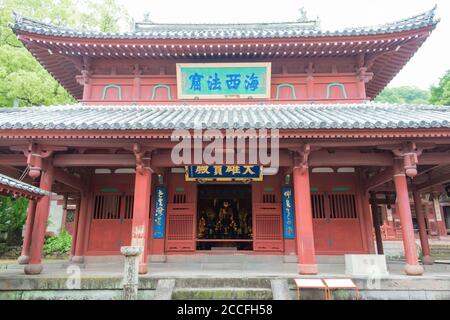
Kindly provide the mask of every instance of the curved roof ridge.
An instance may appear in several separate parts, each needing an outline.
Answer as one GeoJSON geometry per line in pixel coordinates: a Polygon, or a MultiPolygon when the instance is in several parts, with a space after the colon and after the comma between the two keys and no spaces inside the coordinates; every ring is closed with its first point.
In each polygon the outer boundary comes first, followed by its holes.
{"type": "MultiPolygon", "coordinates": [[[[369,25],[363,26],[360,28],[369,29],[374,29],[393,28],[405,25],[412,24],[428,23],[431,25],[439,22],[441,20],[436,19],[436,15],[437,5],[435,5],[432,9],[422,13],[409,17],[394,21],[380,24],[369,25]]],[[[343,30],[350,30],[355,29],[354,27],[348,27],[343,30]]]]}
{"type": "Polygon", "coordinates": [[[241,108],[245,109],[248,108],[276,108],[283,107],[288,108],[292,107],[319,108],[327,108],[372,107],[398,108],[439,109],[443,110],[450,109],[450,107],[441,105],[423,104],[392,103],[371,101],[350,103],[281,103],[283,102],[266,104],[256,103],[241,103],[237,101],[234,103],[231,102],[226,104],[212,102],[199,104],[181,102],[178,104],[158,104],[138,105],[132,104],[126,105],[104,104],[96,104],[88,105],[79,103],[63,105],[41,106],[19,107],[8,107],[0,108],[0,113],[40,111],[41,112],[57,110],[85,110],[108,109],[114,110],[135,109],[146,110],[157,108],[164,109],[162,108],[173,109],[177,108],[186,109],[199,109],[216,108],[220,109],[241,108]]]}
{"type": "Polygon", "coordinates": [[[318,22],[318,20],[310,20],[306,21],[278,21],[256,22],[236,22],[214,23],[209,22],[205,23],[183,22],[182,23],[176,22],[172,23],[168,22],[137,22],[135,23],[144,26],[160,26],[158,27],[165,26],[181,26],[185,27],[204,26],[217,26],[224,27],[231,26],[229,27],[236,26],[269,25],[279,25],[286,26],[284,25],[300,26],[307,25],[318,22]]]}

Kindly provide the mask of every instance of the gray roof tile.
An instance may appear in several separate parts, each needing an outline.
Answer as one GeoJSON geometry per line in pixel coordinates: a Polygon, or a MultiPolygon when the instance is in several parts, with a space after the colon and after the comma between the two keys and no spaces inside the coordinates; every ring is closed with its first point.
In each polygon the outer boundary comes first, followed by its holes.
{"type": "Polygon", "coordinates": [[[369,35],[399,32],[417,29],[434,25],[439,21],[435,17],[435,8],[422,14],[395,22],[376,26],[356,27],[333,31],[320,30],[315,21],[301,22],[261,23],[215,24],[173,24],[137,23],[134,32],[106,33],[95,31],[82,31],[48,24],[30,19],[17,16],[12,28],[16,30],[46,35],[85,38],[128,39],[237,39],[260,38],[318,37],[335,36],[369,35]]]}
{"type": "Polygon", "coordinates": [[[0,174],[0,185],[7,187],[16,189],[36,195],[41,196],[51,195],[51,193],[49,192],[34,186],[30,185],[26,183],[12,178],[2,174],[0,174]]]}
{"type": "Polygon", "coordinates": [[[0,108],[0,130],[31,130],[35,129],[48,130],[147,130],[172,129],[217,128],[221,129],[232,128],[238,128],[242,129],[253,128],[300,129],[384,129],[407,128],[450,128],[450,107],[425,105],[421,106],[379,104],[375,103],[362,103],[360,104],[328,104],[320,105],[316,104],[300,105],[257,105],[239,104],[217,105],[162,105],[140,106],[88,106],[76,105],[45,107],[0,108]]]}

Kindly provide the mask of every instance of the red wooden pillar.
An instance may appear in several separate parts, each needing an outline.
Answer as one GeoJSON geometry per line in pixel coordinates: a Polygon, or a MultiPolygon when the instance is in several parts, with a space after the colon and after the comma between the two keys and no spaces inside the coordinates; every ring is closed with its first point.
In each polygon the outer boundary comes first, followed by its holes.
{"type": "Polygon", "coordinates": [[[300,274],[317,274],[318,272],[315,253],[313,227],[312,211],[309,176],[309,169],[307,165],[303,165],[299,167],[294,167],[293,172],[294,197],[295,211],[295,225],[298,259],[298,270],[300,274]]]}
{"type": "Polygon", "coordinates": [[[417,255],[415,239],[413,227],[411,211],[406,177],[405,170],[402,163],[397,160],[394,165],[394,178],[393,176],[397,197],[397,208],[399,213],[404,247],[404,252],[406,261],[405,270],[406,274],[411,275],[423,275],[423,267],[419,264],[417,255]]]}
{"type": "MultiPolygon", "coordinates": [[[[29,264],[25,265],[24,270],[25,274],[31,275],[34,274],[39,274],[43,271],[42,258],[43,249],[48,217],[49,215],[51,195],[47,195],[37,201],[35,215],[32,230],[31,240],[29,254],[29,264]]],[[[45,171],[41,171],[40,186],[41,189],[51,192],[53,180],[53,167],[49,164],[45,171]]]]}
{"type": "Polygon", "coordinates": [[[81,199],[78,199],[76,203],[76,209],[75,209],[73,225],[72,232],[72,241],[70,255],[70,260],[72,260],[72,258],[75,254],[76,242],[78,230],[78,227],[80,212],[81,199]]]}
{"type": "Polygon", "coordinates": [[[429,245],[427,232],[426,227],[425,216],[423,210],[420,194],[417,190],[413,194],[417,223],[418,223],[419,233],[423,257],[422,260],[424,264],[429,265],[433,264],[434,262],[431,256],[431,251],[429,245]]]}
{"type": "Polygon", "coordinates": [[[66,224],[67,220],[67,214],[68,208],[67,210],[68,204],[68,194],[66,194],[64,195],[63,204],[63,213],[61,221],[61,227],[60,231],[67,230],[66,224]]]}
{"type": "Polygon", "coordinates": [[[431,195],[432,197],[434,216],[436,223],[436,228],[439,236],[446,236],[447,234],[447,230],[445,222],[444,214],[443,209],[439,202],[439,198],[442,191],[439,190],[439,188],[435,189],[437,187],[433,187],[431,195]]]}
{"type": "Polygon", "coordinates": [[[132,230],[132,238],[131,245],[143,247],[143,252],[139,258],[139,274],[146,274],[148,271],[148,245],[149,225],[150,203],[152,176],[151,172],[148,168],[136,169],[133,213],[132,230]]]}
{"type": "Polygon", "coordinates": [[[371,208],[372,218],[374,229],[376,239],[377,249],[377,254],[381,255],[385,254],[384,253],[382,238],[380,225],[380,221],[378,213],[378,207],[376,203],[376,197],[374,192],[371,192],[370,200],[371,202],[371,208]]]}
{"type": "Polygon", "coordinates": [[[84,253],[85,249],[84,246],[87,235],[86,231],[88,222],[89,214],[88,209],[89,211],[89,192],[90,191],[86,190],[81,193],[81,197],[77,230],[75,244],[74,255],[71,260],[72,262],[77,263],[84,263],[84,253]]]}
{"type": "Polygon", "coordinates": [[[375,254],[376,250],[374,242],[374,230],[373,221],[371,213],[371,206],[370,202],[369,193],[368,192],[364,192],[363,197],[363,207],[362,212],[364,216],[365,229],[367,244],[368,253],[371,254],[375,254]]]}
{"type": "Polygon", "coordinates": [[[27,218],[25,228],[25,232],[22,249],[21,254],[21,255],[18,259],[18,263],[21,264],[28,264],[29,260],[30,245],[31,241],[32,234],[37,202],[36,200],[29,200],[27,212],[27,218]]]}

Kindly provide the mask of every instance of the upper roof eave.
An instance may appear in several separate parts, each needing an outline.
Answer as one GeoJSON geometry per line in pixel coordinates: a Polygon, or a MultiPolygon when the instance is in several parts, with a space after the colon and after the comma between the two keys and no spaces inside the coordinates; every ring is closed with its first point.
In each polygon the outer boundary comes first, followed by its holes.
{"type": "Polygon", "coordinates": [[[399,33],[427,28],[434,28],[440,20],[436,18],[436,6],[433,9],[421,14],[394,22],[376,26],[348,28],[342,30],[328,31],[321,30],[315,25],[314,21],[304,22],[253,23],[227,24],[164,24],[146,23],[136,30],[131,32],[108,33],[93,31],[81,31],[52,25],[16,15],[12,28],[16,34],[25,33],[54,37],[61,37],[85,39],[160,40],[212,40],[235,39],[243,40],[247,39],[298,38],[350,37],[359,36],[367,36],[399,33]]]}

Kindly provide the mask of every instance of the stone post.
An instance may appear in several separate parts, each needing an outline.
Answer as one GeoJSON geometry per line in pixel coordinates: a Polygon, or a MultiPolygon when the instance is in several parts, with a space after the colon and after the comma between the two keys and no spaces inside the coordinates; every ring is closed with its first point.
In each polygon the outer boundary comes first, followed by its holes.
{"type": "Polygon", "coordinates": [[[138,274],[139,266],[139,257],[143,251],[143,247],[139,246],[128,246],[124,247],[121,247],[121,252],[125,258],[124,270],[123,283],[123,300],[137,300],[138,291],[139,273],[138,274]]]}

